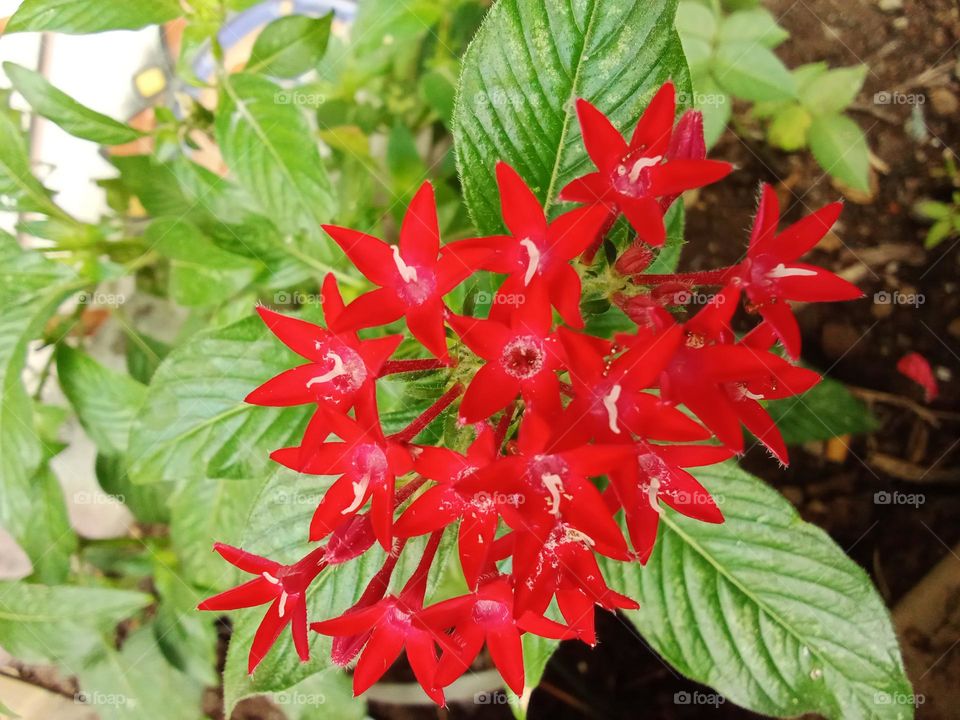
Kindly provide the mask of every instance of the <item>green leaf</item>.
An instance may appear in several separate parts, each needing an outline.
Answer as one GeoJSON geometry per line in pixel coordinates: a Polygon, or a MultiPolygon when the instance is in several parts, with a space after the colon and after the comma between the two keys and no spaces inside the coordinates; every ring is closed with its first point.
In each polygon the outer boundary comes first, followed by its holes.
{"type": "Polygon", "coordinates": [[[797,151],[807,147],[807,134],[812,121],[811,115],[802,105],[795,103],[790,103],[775,113],[767,129],[767,136],[770,143],[774,146],[789,152],[797,151]]]}
{"type": "Polygon", "coordinates": [[[808,133],[808,138],[811,150],[816,160],[825,171],[847,185],[862,191],[869,191],[869,148],[864,134],[854,121],[844,115],[822,115],[814,118],[808,133]]]}
{"type": "Polygon", "coordinates": [[[165,23],[178,17],[183,13],[179,0],[138,0],[134,2],[127,0],[24,0],[7,25],[6,34],[28,31],[51,31],[77,34],[94,33],[110,30],[139,29],[149,25],[165,23]]]}
{"type": "Polygon", "coordinates": [[[72,222],[52,201],[50,191],[41,184],[33,175],[27,147],[22,130],[19,125],[19,116],[0,111],[0,207],[28,212],[35,212],[72,222]]]}
{"type": "Polygon", "coordinates": [[[877,421],[865,404],[851,394],[841,382],[826,378],[806,393],[796,397],[768,402],[766,406],[767,411],[777,424],[786,443],[792,445],[818,440],[825,440],[847,434],[869,433],[878,427],[877,421]]]}
{"type": "Polygon", "coordinates": [[[419,90],[422,97],[425,101],[437,114],[447,128],[451,127],[456,93],[455,79],[452,72],[446,66],[425,72],[421,77],[419,83],[419,90]]]}
{"type": "MultiPolygon", "coordinates": [[[[293,562],[307,553],[316,546],[307,541],[309,524],[315,508],[334,478],[305,475],[279,468],[263,483],[246,522],[242,548],[284,562],[293,562]]],[[[252,676],[247,674],[247,657],[254,634],[263,616],[263,608],[254,608],[233,614],[234,630],[228,647],[224,678],[224,702],[227,716],[239,700],[252,695],[289,689],[307,677],[330,668],[330,639],[311,632],[310,661],[301,664],[288,630],[284,632],[252,676]]],[[[345,611],[357,601],[369,581],[384,563],[385,556],[378,544],[354,560],[325,569],[308,589],[308,615],[310,620],[333,617],[345,611]]],[[[390,590],[397,591],[411,574],[421,558],[426,537],[410,539],[400,556],[390,590]]],[[[447,532],[432,568],[427,593],[428,604],[444,565],[454,561],[449,553],[455,543],[454,532],[447,532]]]]}
{"type": "Polygon", "coordinates": [[[243,403],[247,393],[275,375],[303,361],[284,348],[256,316],[231,325],[197,334],[170,354],[157,371],[148,389],[147,397],[134,423],[129,450],[130,473],[135,482],[179,481],[184,479],[227,478],[243,479],[261,476],[270,464],[268,457],[271,450],[298,442],[309,415],[309,408],[262,408],[243,403]]]}
{"type": "Polygon", "coordinates": [[[154,373],[171,349],[169,345],[150,336],[141,333],[124,323],[123,330],[126,336],[126,361],[127,369],[131,377],[138,382],[147,385],[151,380],[154,373]]]}
{"type": "Polygon", "coordinates": [[[170,522],[170,514],[168,506],[170,496],[172,492],[172,483],[157,483],[149,485],[136,484],[131,479],[128,471],[125,457],[98,453],[95,463],[95,471],[98,483],[104,492],[114,497],[125,505],[139,522],[150,524],[164,524],[170,522]]]}
{"type": "Polygon", "coordinates": [[[50,120],[72,135],[104,145],[117,145],[132,142],[143,137],[143,133],[109,117],[84,106],[52,85],[40,74],[11,62],[5,62],[3,67],[15,88],[27,101],[34,112],[50,120]]]}
{"type": "Polygon", "coordinates": [[[508,687],[506,691],[514,716],[520,720],[524,720],[527,716],[528,707],[530,696],[527,690],[535,689],[539,683],[545,671],[550,659],[559,645],[559,641],[540,637],[532,633],[527,633],[522,636],[525,692],[523,696],[517,697],[508,687]]]}
{"type": "Polygon", "coordinates": [[[89,587],[55,586],[2,582],[0,586],[0,644],[10,653],[27,662],[51,660],[83,660],[102,643],[101,633],[111,632],[119,622],[133,615],[151,603],[151,596],[137,592],[89,587]]]}
{"type": "Polygon", "coordinates": [[[779,45],[789,37],[789,33],[779,25],[771,13],[762,7],[735,12],[724,18],[719,30],[718,39],[719,44],[727,44],[739,42],[758,43],[767,48],[773,48],[779,45]]]}
{"type": "Polygon", "coordinates": [[[711,46],[718,28],[717,18],[714,12],[703,4],[692,0],[682,0],[678,3],[675,20],[676,28],[686,47],[686,38],[697,39],[711,46]]]}
{"type": "Polygon", "coordinates": [[[0,522],[16,539],[22,539],[28,531],[31,510],[34,506],[37,494],[32,479],[41,466],[46,452],[35,426],[32,402],[21,381],[28,343],[41,335],[45,324],[70,292],[79,289],[72,271],[61,265],[48,260],[41,253],[21,251],[16,239],[0,232],[0,522]]]}
{"type": "Polygon", "coordinates": [[[651,0],[647,2],[604,3],[597,0],[574,0],[561,12],[550,0],[502,0],[492,7],[465,55],[454,116],[454,136],[466,203],[479,231],[490,234],[503,231],[494,167],[499,159],[511,164],[532,188],[552,216],[559,191],[571,180],[594,169],[582,144],[575,108],[576,98],[585,98],[610,115],[613,123],[628,134],[652,96],[665,80],[672,78],[682,93],[690,90],[685,60],[673,23],[677,0],[651,0]]]}
{"type": "Polygon", "coordinates": [[[702,77],[696,77],[694,81],[695,93],[695,107],[700,110],[703,116],[705,142],[708,148],[713,146],[720,138],[725,130],[732,114],[733,99],[722,90],[712,76],[707,75],[702,77]]]}
{"type": "Polygon", "coordinates": [[[822,115],[842,112],[853,102],[862,87],[868,69],[865,64],[850,67],[835,69],[820,73],[803,87],[798,99],[813,115],[822,115]]]}
{"type": "Polygon", "coordinates": [[[162,653],[155,637],[154,628],[148,626],[139,629],[126,639],[120,652],[104,642],[88,664],[77,673],[83,699],[94,705],[101,720],[128,720],[132,717],[148,717],[160,720],[199,720],[205,716],[201,708],[202,685],[170,665],[162,653]]]}
{"type": "Polygon", "coordinates": [[[245,188],[263,213],[270,218],[287,234],[303,230],[319,236],[319,224],[329,222],[335,210],[335,203],[329,179],[306,119],[300,109],[291,103],[289,94],[267,79],[247,74],[224,76],[221,81],[221,102],[216,121],[216,138],[226,163],[241,186],[245,188]]]}
{"type": "Polygon", "coordinates": [[[170,260],[169,290],[171,298],[181,305],[192,306],[210,305],[222,303],[251,282],[256,274],[259,264],[246,258],[221,249],[207,238],[192,222],[177,218],[164,218],[152,221],[144,234],[146,241],[162,255],[170,260]]]}
{"type": "Polygon", "coordinates": [[[733,702],[765,715],[789,717],[812,713],[838,720],[904,720],[914,715],[907,702],[911,692],[887,610],[868,577],[821,529],[804,522],[786,500],[758,479],[729,463],[698,472],[697,477],[716,496],[726,522],[716,525],[689,519],[665,508],[656,547],[646,567],[605,561],[605,574],[612,587],[638,600],[642,608],[626,613],[654,649],[684,675],[712,687],[733,702]]]}
{"type": "Polygon", "coordinates": [[[30,558],[33,565],[33,572],[29,580],[50,585],[64,582],[69,574],[71,556],[77,549],[78,539],[71,526],[62,489],[57,478],[48,465],[43,465],[32,481],[33,506],[25,532],[19,539],[19,543],[30,558]]]}
{"type": "Polygon", "coordinates": [[[326,51],[330,33],[333,12],[319,18],[313,18],[301,15],[292,15],[279,18],[267,25],[256,39],[246,70],[251,73],[260,73],[276,77],[289,78],[297,77],[316,67],[326,51]]]}
{"type": "Polygon", "coordinates": [[[938,246],[946,239],[960,232],[960,227],[957,227],[956,222],[951,220],[949,217],[938,221],[931,227],[926,236],[924,242],[924,247],[928,249],[932,249],[938,246]]]}
{"type": "Polygon", "coordinates": [[[80,422],[87,433],[101,451],[108,454],[119,454],[125,452],[130,427],[137,410],[142,403],[146,393],[146,387],[125,374],[106,368],[88,355],[65,344],[60,344],[56,351],[57,373],[61,387],[77,413],[80,422]]]}
{"type": "Polygon", "coordinates": [[[738,98],[757,102],[763,101],[792,99],[796,92],[794,79],[790,72],[772,51],[755,42],[733,42],[721,45],[717,50],[713,75],[716,80],[725,91],[738,98]]]}
{"type": "Polygon", "coordinates": [[[929,220],[941,220],[950,218],[952,211],[951,205],[943,202],[928,200],[918,202],[914,206],[914,210],[922,217],[929,220]]]}

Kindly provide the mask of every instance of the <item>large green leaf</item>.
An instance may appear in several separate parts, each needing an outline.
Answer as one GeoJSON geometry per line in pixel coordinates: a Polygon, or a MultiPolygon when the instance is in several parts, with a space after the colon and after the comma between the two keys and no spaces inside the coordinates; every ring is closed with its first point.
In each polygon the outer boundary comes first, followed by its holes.
{"type": "Polygon", "coordinates": [[[698,477],[716,497],[726,520],[720,525],[697,522],[665,508],[657,545],[646,567],[606,561],[604,573],[612,586],[638,600],[642,608],[626,613],[654,649],[684,675],[710,686],[735,703],[764,714],[785,718],[813,712],[837,720],[903,720],[914,715],[909,700],[911,690],[886,608],[864,572],[820,529],[803,521],[787,501],[761,481],[729,463],[698,472],[698,477]]]}
{"type": "Polygon", "coordinates": [[[718,48],[715,58],[713,76],[724,90],[738,98],[758,102],[792,99],[796,93],[795,80],[782,62],[772,51],[755,41],[738,41],[724,44],[718,48]]]}
{"type": "Polygon", "coordinates": [[[559,4],[546,0],[501,0],[490,10],[464,58],[454,119],[454,135],[466,202],[479,229],[485,233],[497,233],[502,227],[494,164],[500,159],[514,166],[549,210],[553,210],[558,193],[567,182],[593,169],[582,143],[575,107],[577,97],[594,102],[625,134],[631,130],[655,91],[665,80],[672,78],[683,92],[690,93],[687,68],[673,21],[677,0],[607,3],[596,0],[576,0],[559,4]]]}
{"type": "Polygon", "coordinates": [[[21,582],[13,583],[0,583],[0,645],[17,657],[27,661],[56,660],[81,661],[102,643],[102,633],[111,631],[120,622],[150,604],[151,596],[136,592],[88,587],[36,585],[21,582]]]}
{"type": "Polygon", "coordinates": [[[27,531],[37,492],[32,480],[45,455],[41,440],[34,426],[33,405],[21,381],[28,343],[41,334],[44,325],[70,291],[79,289],[70,270],[46,259],[39,253],[22,251],[13,237],[0,233],[0,523],[16,538],[21,539],[27,531]]]}
{"type": "Polygon", "coordinates": [[[29,522],[18,541],[32,561],[33,571],[30,580],[47,584],[57,584],[65,581],[69,573],[71,556],[77,549],[77,537],[70,524],[62,489],[57,477],[48,466],[44,464],[32,480],[32,508],[29,522]]]}
{"type": "MultiPolygon", "coordinates": [[[[329,477],[303,475],[279,468],[263,484],[247,519],[242,548],[283,562],[293,562],[316,546],[306,541],[312,513],[332,481],[329,477]]],[[[329,639],[312,633],[310,662],[300,663],[288,631],[283,634],[252,676],[247,674],[247,657],[254,634],[264,613],[264,608],[254,608],[236,613],[224,674],[224,701],[228,714],[239,700],[251,695],[289,689],[309,676],[331,668],[329,639]]],[[[356,560],[325,569],[312,584],[308,593],[308,611],[311,620],[333,617],[345,611],[357,601],[368,582],[383,564],[385,556],[379,545],[375,545],[356,560]]],[[[422,555],[425,538],[414,538],[407,543],[393,576],[392,591],[396,591],[412,573],[422,555]]],[[[434,562],[428,593],[428,601],[453,546],[453,533],[448,532],[434,562]]]]}
{"type": "Polygon", "coordinates": [[[319,18],[313,18],[301,15],[292,15],[279,18],[268,25],[256,39],[246,71],[252,73],[260,73],[276,77],[289,78],[298,76],[314,68],[323,56],[328,45],[333,12],[319,18]]]}
{"type": "Polygon", "coordinates": [[[101,144],[115,145],[133,142],[144,135],[140,131],[84,106],[51,84],[40,74],[14,63],[6,62],[3,67],[17,91],[26,99],[34,112],[52,121],[69,133],[77,137],[101,144]]]}
{"type": "Polygon", "coordinates": [[[183,13],[179,0],[68,0],[24,0],[7,25],[5,33],[28,31],[55,31],[78,34],[93,33],[110,30],[137,29],[153,24],[160,24],[178,17],[183,13]]]}
{"type": "Polygon", "coordinates": [[[302,111],[292,101],[289,93],[265,78],[253,75],[239,74],[222,78],[221,101],[216,120],[216,137],[225,161],[233,174],[267,216],[271,218],[284,232],[293,233],[303,230],[319,234],[319,224],[331,221],[336,207],[331,185],[310,128],[302,111]]]}
{"type": "Polygon", "coordinates": [[[309,408],[261,408],[244,403],[244,397],[253,389],[280,372],[303,361],[284,348],[256,316],[236,323],[196,335],[171,353],[156,372],[148,389],[147,397],[134,423],[128,455],[131,475],[135,482],[181,481],[185,479],[228,478],[242,479],[262,476],[269,463],[268,454],[274,449],[298,442],[309,414],[309,408]]]}
{"type": "Polygon", "coordinates": [[[109,369],[86,354],[65,344],[58,346],[56,357],[58,378],[62,389],[77,413],[79,421],[101,452],[109,454],[119,454],[126,451],[129,431],[134,417],[146,394],[146,388],[126,374],[109,369]]]}

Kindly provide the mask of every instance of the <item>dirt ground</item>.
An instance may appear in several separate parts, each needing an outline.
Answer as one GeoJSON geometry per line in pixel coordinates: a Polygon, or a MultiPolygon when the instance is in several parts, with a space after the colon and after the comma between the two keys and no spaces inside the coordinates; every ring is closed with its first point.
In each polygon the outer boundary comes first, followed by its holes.
{"type": "MultiPolygon", "coordinates": [[[[878,432],[829,447],[819,444],[792,449],[792,465],[784,471],[761,450],[748,453],[745,465],[780,489],[808,520],[821,526],[869,573],[892,610],[940,561],[954,579],[960,560],[954,553],[960,538],[960,402],[960,244],[949,240],[931,252],[922,248],[926,227],[910,210],[919,198],[949,199],[952,187],[944,171],[944,153],[960,152],[960,11],[956,0],[775,0],[768,4],[792,36],[778,51],[789,66],[825,59],[832,67],[865,63],[871,68],[852,115],[868,135],[878,169],[873,197],[850,197],[836,235],[827,237],[814,259],[863,286],[868,298],[855,303],[809,307],[800,312],[806,361],[835,378],[863,390],[881,424],[878,432]],[[910,350],[925,354],[939,376],[941,395],[929,408],[922,403],[921,391],[895,370],[897,360],[910,350]],[[919,507],[875,504],[874,493],[884,490],[924,495],[919,507]],[[923,295],[922,305],[877,304],[872,297],[882,291],[923,295]],[[875,103],[876,92],[918,96],[914,105],[875,103]]],[[[555,655],[530,703],[530,719],[758,718],[729,703],[717,707],[676,705],[673,694],[701,688],[678,677],[615,617],[603,613],[598,619],[599,645],[593,650],[579,643],[565,643],[555,655]]],[[[739,171],[719,185],[704,190],[688,213],[686,270],[714,267],[740,258],[760,180],[775,184],[790,220],[841,197],[841,192],[807,154],[782,154],[763,143],[760,131],[745,120],[738,136],[729,131],[714,150],[714,156],[737,163],[739,171]]],[[[897,613],[898,630],[917,650],[908,649],[908,670],[927,700],[916,715],[923,720],[958,718],[960,711],[949,697],[960,673],[959,595],[950,593],[922,611],[937,629],[921,632],[910,626],[909,612],[897,613]]],[[[377,718],[511,718],[506,706],[472,706],[418,711],[372,706],[377,718]]]]}

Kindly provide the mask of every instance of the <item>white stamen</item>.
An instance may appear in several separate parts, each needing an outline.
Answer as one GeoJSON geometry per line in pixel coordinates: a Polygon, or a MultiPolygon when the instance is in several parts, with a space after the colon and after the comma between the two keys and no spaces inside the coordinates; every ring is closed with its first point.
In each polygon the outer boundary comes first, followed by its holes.
{"type": "Polygon", "coordinates": [[[282,618],[285,613],[285,607],[288,595],[287,595],[286,591],[283,591],[280,597],[280,600],[278,608],[278,616],[282,618]]]}
{"type": "Polygon", "coordinates": [[[341,357],[332,351],[326,353],[325,358],[333,360],[333,367],[328,371],[322,375],[317,376],[309,380],[305,385],[308,389],[313,385],[327,382],[340,376],[348,374],[341,357]]]}
{"type": "Polygon", "coordinates": [[[641,172],[644,168],[656,166],[662,160],[662,156],[657,156],[655,157],[642,157],[637,159],[630,171],[629,177],[631,182],[636,183],[638,180],[641,172]]]}
{"type": "Polygon", "coordinates": [[[550,494],[548,501],[549,505],[549,512],[555,516],[559,516],[561,491],[563,487],[562,479],[558,475],[550,473],[546,473],[541,476],[542,483],[550,494]]]}
{"type": "Polygon", "coordinates": [[[651,477],[647,492],[647,498],[650,505],[653,510],[662,515],[664,512],[658,500],[660,481],[660,477],[651,477]]]}
{"type": "Polygon", "coordinates": [[[359,482],[353,482],[352,485],[355,495],[354,499],[350,506],[341,511],[341,514],[346,515],[355,511],[363,504],[370,479],[369,474],[365,474],[359,482]]]}
{"type": "Polygon", "coordinates": [[[744,387],[742,390],[742,393],[744,397],[757,401],[764,400],[764,395],[760,394],[753,393],[744,387]]]}
{"type": "Polygon", "coordinates": [[[799,276],[800,277],[817,276],[817,271],[804,268],[786,267],[782,262],[767,273],[767,277],[774,279],[799,276]]]}
{"type": "Polygon", "coordinates": [[[407,265],[401,256],[399,247],[395,245],[392,248],[394,259],[397,269],[403,281],[409,283],[418,281],[417,268],[407,265]]]}
{"type": "Polygon", "coordinates": [[[528,264],[525,272],[524,281],[524,285],[528,286],[537,271],[541,257],[540,251],[530,238],[526,238],[520,241],[520,245],[526,249],[528,254],[528,264]]]}
{"type": "Polygon", "coordinates": [[[568,525],[565,529],[566,538],[569,540],[580,541],[590,546],[595,546],[595,541],[590,537],[581,531],[568,525]]]}
{"type": "Polygon", "coordinates": [[[261,574],[266,580],[272,584],[278,585],[280,584],[280,580],[273,576],[269,572],[265,571],[261,574]]]}
{"type": "Polygon", "coordinates": [[[618,426],[618,410],[617,403],[620,397],[622,389],[618,383],[612,387],[607,395],[603,399],[603,404],[608,414],[609,426],[610,430],[616,434],[620,434],[620,430],[618,426]]]}

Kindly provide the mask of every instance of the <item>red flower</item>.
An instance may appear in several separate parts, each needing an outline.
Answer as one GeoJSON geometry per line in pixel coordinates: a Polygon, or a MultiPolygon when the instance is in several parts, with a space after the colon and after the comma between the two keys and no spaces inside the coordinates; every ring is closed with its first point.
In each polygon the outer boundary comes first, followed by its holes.
{"type": "Polygon", "coordinates": [[[626,545],[619,528],[606,505],[600,492],[588,478],[603,475],[632,452],[628,446],[583,445],[563,450],[559,449],[545,420],[529,410],[524,413],[517,450],[518,454],[499,459],[463,482],[466,488],[496,493],[503,499],[496,504],[504,520],[514,529],[524,529],[532,523],[548,526],[552,523],[565,522],[593,543],[597,551],[612,557],[625,557],[626,545]]]}
{"type": "Polygon", "coordinates": [[[747,258],[740,266],[738,275],[740,282],[751,302],[774,330],[790,356],[794,358],[799,356],[801,339],[799,327],[786,301],[823,302],[857,299],[863,296],[862,290],[825,269],[795,261],[815,246],[826,234],[836,222],[842,209],[842,203],[833,203],[803,218],[778,234],[779,204],[776,193],[771,186],[765,183],[751,235],[747,258]]]}
{"type": "Polygon", "coordinates": [[[706,440],[710,435],[704,428],[656,396],[643,391],[653,386],[679,346],[683,334],[681,326],[675,324],[660,336],[649,333],[631,340],[630,349],[611,360],[612,345],[601,339],[560,329],[559,335],[566,353],[566,363],[574,394],[563,415],[564,443],[585,443],[596,438],[596,442],[617,443],[631,442],[634,436],[664,440],[706,440]]]}
{"type": "MultiPolygon", "coordinates": [[[[265,406],[286,406],[320,402],[326,402],[346,410],[351,407],[358,393],[371,390],[383,365],[404,338],[401,334],[370,340],[359,340],[354,333],[335,333],[309,322],[277,313],[261,306],[256,309],[267,326],[287,347],[311,361],[277,375],[250,393],[246,399],[248,403],[265,406]]],[[[343,304],[333,274],[325,278],[322,290],[324,309],[328,324],[335,323],[343,304]]]]}
{"type": "Polygon", "coordinates": [[[433,559],[440,536],[436,533],[428,544],[423,560],[398,596],[390,595],[370,605],[353,609],[336,618],[311,624],[311,628],[319,633],[336,637],[364,635],[370,633],[354,672],[354,695],[360,695],[381,678],[404,649],[416,679],[429,697],[439,705],[445,705],[442,689],[436,687],[434,679],[437,668],[436,642],[442,642],[443,638],[422,620],[424,597],[429,566],[433,559]]]}
{"type": "Polygon", "coordinates": [[[296,563],[285,565],[221,543],[216,543],[213,548],[231,564],[257,577],[241,585],[209,598],[199,604],[198,610],[221,611],[252,607],[271,603],[255,635],[248,657],[248,672],[252,674],[286,626],[290,624],[295,647],[300,658],[304,662],[309,659],[309,649],[305,595],[306,589],[316,576],[329,564],[325,554],[325,548],[318,548],[296,563]]]}
{"type": "Polygon", "coordinates": [[[925,401],[929,403],[936,399],[939,393],[938,384],[928,361],[920,353],[913,352],[907,354],[899,360],[896,367],[899,372],[921,386],[925,392],[925,401]]]}
{"type": "MultiPolygon", "coordinates": [[[[515,170],[504,162],[498,162],[496,172],[500,192],[502,213],[506,226],[512,235],[483,238],[467,241],[473,247],[490,249],[490,256],[483,265],[484,269],[510,275],[499,290],[501,298],[523,297],[530,286],[542,287],[551,303],[570,326],[583,327],[580,310],[581,284],[579,275],[569,263],[574,258],[582,254],[598,234],[609,216],[603,206],[579,208],[565,213],[548,223],[540,203],[515,170]]],[[[501,317],[510,310],[509,303],[494,304],[493,317],[501,317]]]]}
{"type": "Polygon", "coordinates": [[[721,446],[660,446],[641,442],[635,444],[636,455],[634,459],[615,468],[611,474],[612,487],[619,503],[623,507],[632,544],[640,562],[646,564],[655,543],[660,516],[663,512],[661,501],[681,514],[706,522],[723,523],[723,516],[709,492],[691,475],[681,468],[716,464],[732,457],[731,451],[721,446]]]}
{"type": "Polygon", "coordinates": [[[611,611],[618,609],[636,609],[640,606],[631,599],[613,591],[606,585],[595,556],[595,546],[592,539],[567,523],[561,522],[544,525],[532,524],[507,536],[513,543],[513,575],[517,580],[514,613],[543,615],[555,595],[563,618],[583,641],[595,645],[594,606],[599,605],[611,611]]]}
{"type": "Polygon", "coordinates": [[[689,136],[697,128],[694,119],[686,121],[680,138],[674,144],[675,87],[668,81],[656,94],[638,123],[628,144],[607,118],[591,103],[581,98],[576,102],[584,144],[598,171],[573,180],[560,193],[561,200],[605,205],[614,212],[622,212],[644,242],[656,246],[662,245],[666,236],[663,215],[665,204],[684,191],[712,183],[725,177],[732,169],[731,164],[697,158],[695,143],[689,136]]]}
{"type": "Polygon", "coordinates": [[[447,448],[425,447],[415,449],[414,469],[426,478],[436,481],[436,485],[417,498],[398,519],[395,528],[396,535],[403,537],[421,535],[438,530],[459,521],[458,547],[461,566],[469,589],[475,588],[481,572],[487,564],[490,549],[496,533],[499,517],[494,497],[489,492],[470,490],[462,487],[462,483],[480,469],[487,467],[498,455],[493,431],[484,425],[465,456],[447,448]]]}
{"type": "Polygon", "coordinates": [[[439,231],[433,187],[426,181],[413,198],[401,227],[399,245],[394,246],[368,235],[351,229],[329,225],[322,226],[361,272],[381,288],[361,296],[347,306],[336,322],[336,329],[355,329],[388,324],[405,316],[411,333],[436,357],[446,360],[447,352],[444,325],[445,306],[442,298],[479,267],[477,263],[490,253],[484,248],[447,246],[444,255],[438,259],[440,244],[439,231]]]}
{"type": "Polygon", "coordinates": [[[439,632],[453,627],[454,632],[449,636],[435,676],[435,684],[444,688],[465,673],[486,643],[493,661],[508,687],[517,695],[522,695],[524,686],[524,670],[521,632],[530,632],[542,637],[560,640],[573,638],[577,635],[567,627],[536,614],[526,613],[518,619],[514,614],[514,599],[509,577],[500,575],[484,581],[474,593],[449,599],[428,607],[420,615],[423,622],[439,632]]]}
{"type": "Polygon", "coordinates": [[[684,325],[685,339],[664,372],[661,381],[661,393],[664,400],[684,404],[727,446],[737,452],[743,451],[742,422],[783,464],[788,462],[786,448],[775,424],[758,401],[790,397],[807,391],[822,378],[815,372],[794,366],[778,356],[748,342],[730,344],[732,337],[728,322],[736,307],[737,289],[728,287],[684,325]]]}
{"type": "Polygon", "coordinates": [[[356,420],[321,406],[309,424],[301,446],[276,450],[270,455],[276,462],[299,472],[316,475],[336,475],[340,476],[326,492],[315,512],[310,527],[310,540],[315,541],[321,539],[336,529],[347,516],[355,514],[371,499],[370,516],[377,539],[385,550],[390,550],[392,543],[392,530],[395,501],[395,477],[407,473],[413,465],[408,450],[402,445],[386,439],[382,431],[374,397],[362,396],[357,401],[356,420]],[[330,432],[341,438],[343,442],[323,442],[330,432]]]}
{"type": "Polygon", "coordinates": [[[490,319],[481,319],[452,315],[447,320],[471,351],[488,361],[478,371],[468,387],[460,407],[460,415],[466,423],[480,422],[505,407],[521,393],[528,405],[536,405],[541,412],[551,414],[560,412],[559,382],[555,372],[560,366],[559,348],[556,337],[552,332],[552,315],[543,292],[534,290],[526,294],[525,301],[510,316],[508,323],[490,319]]]}

